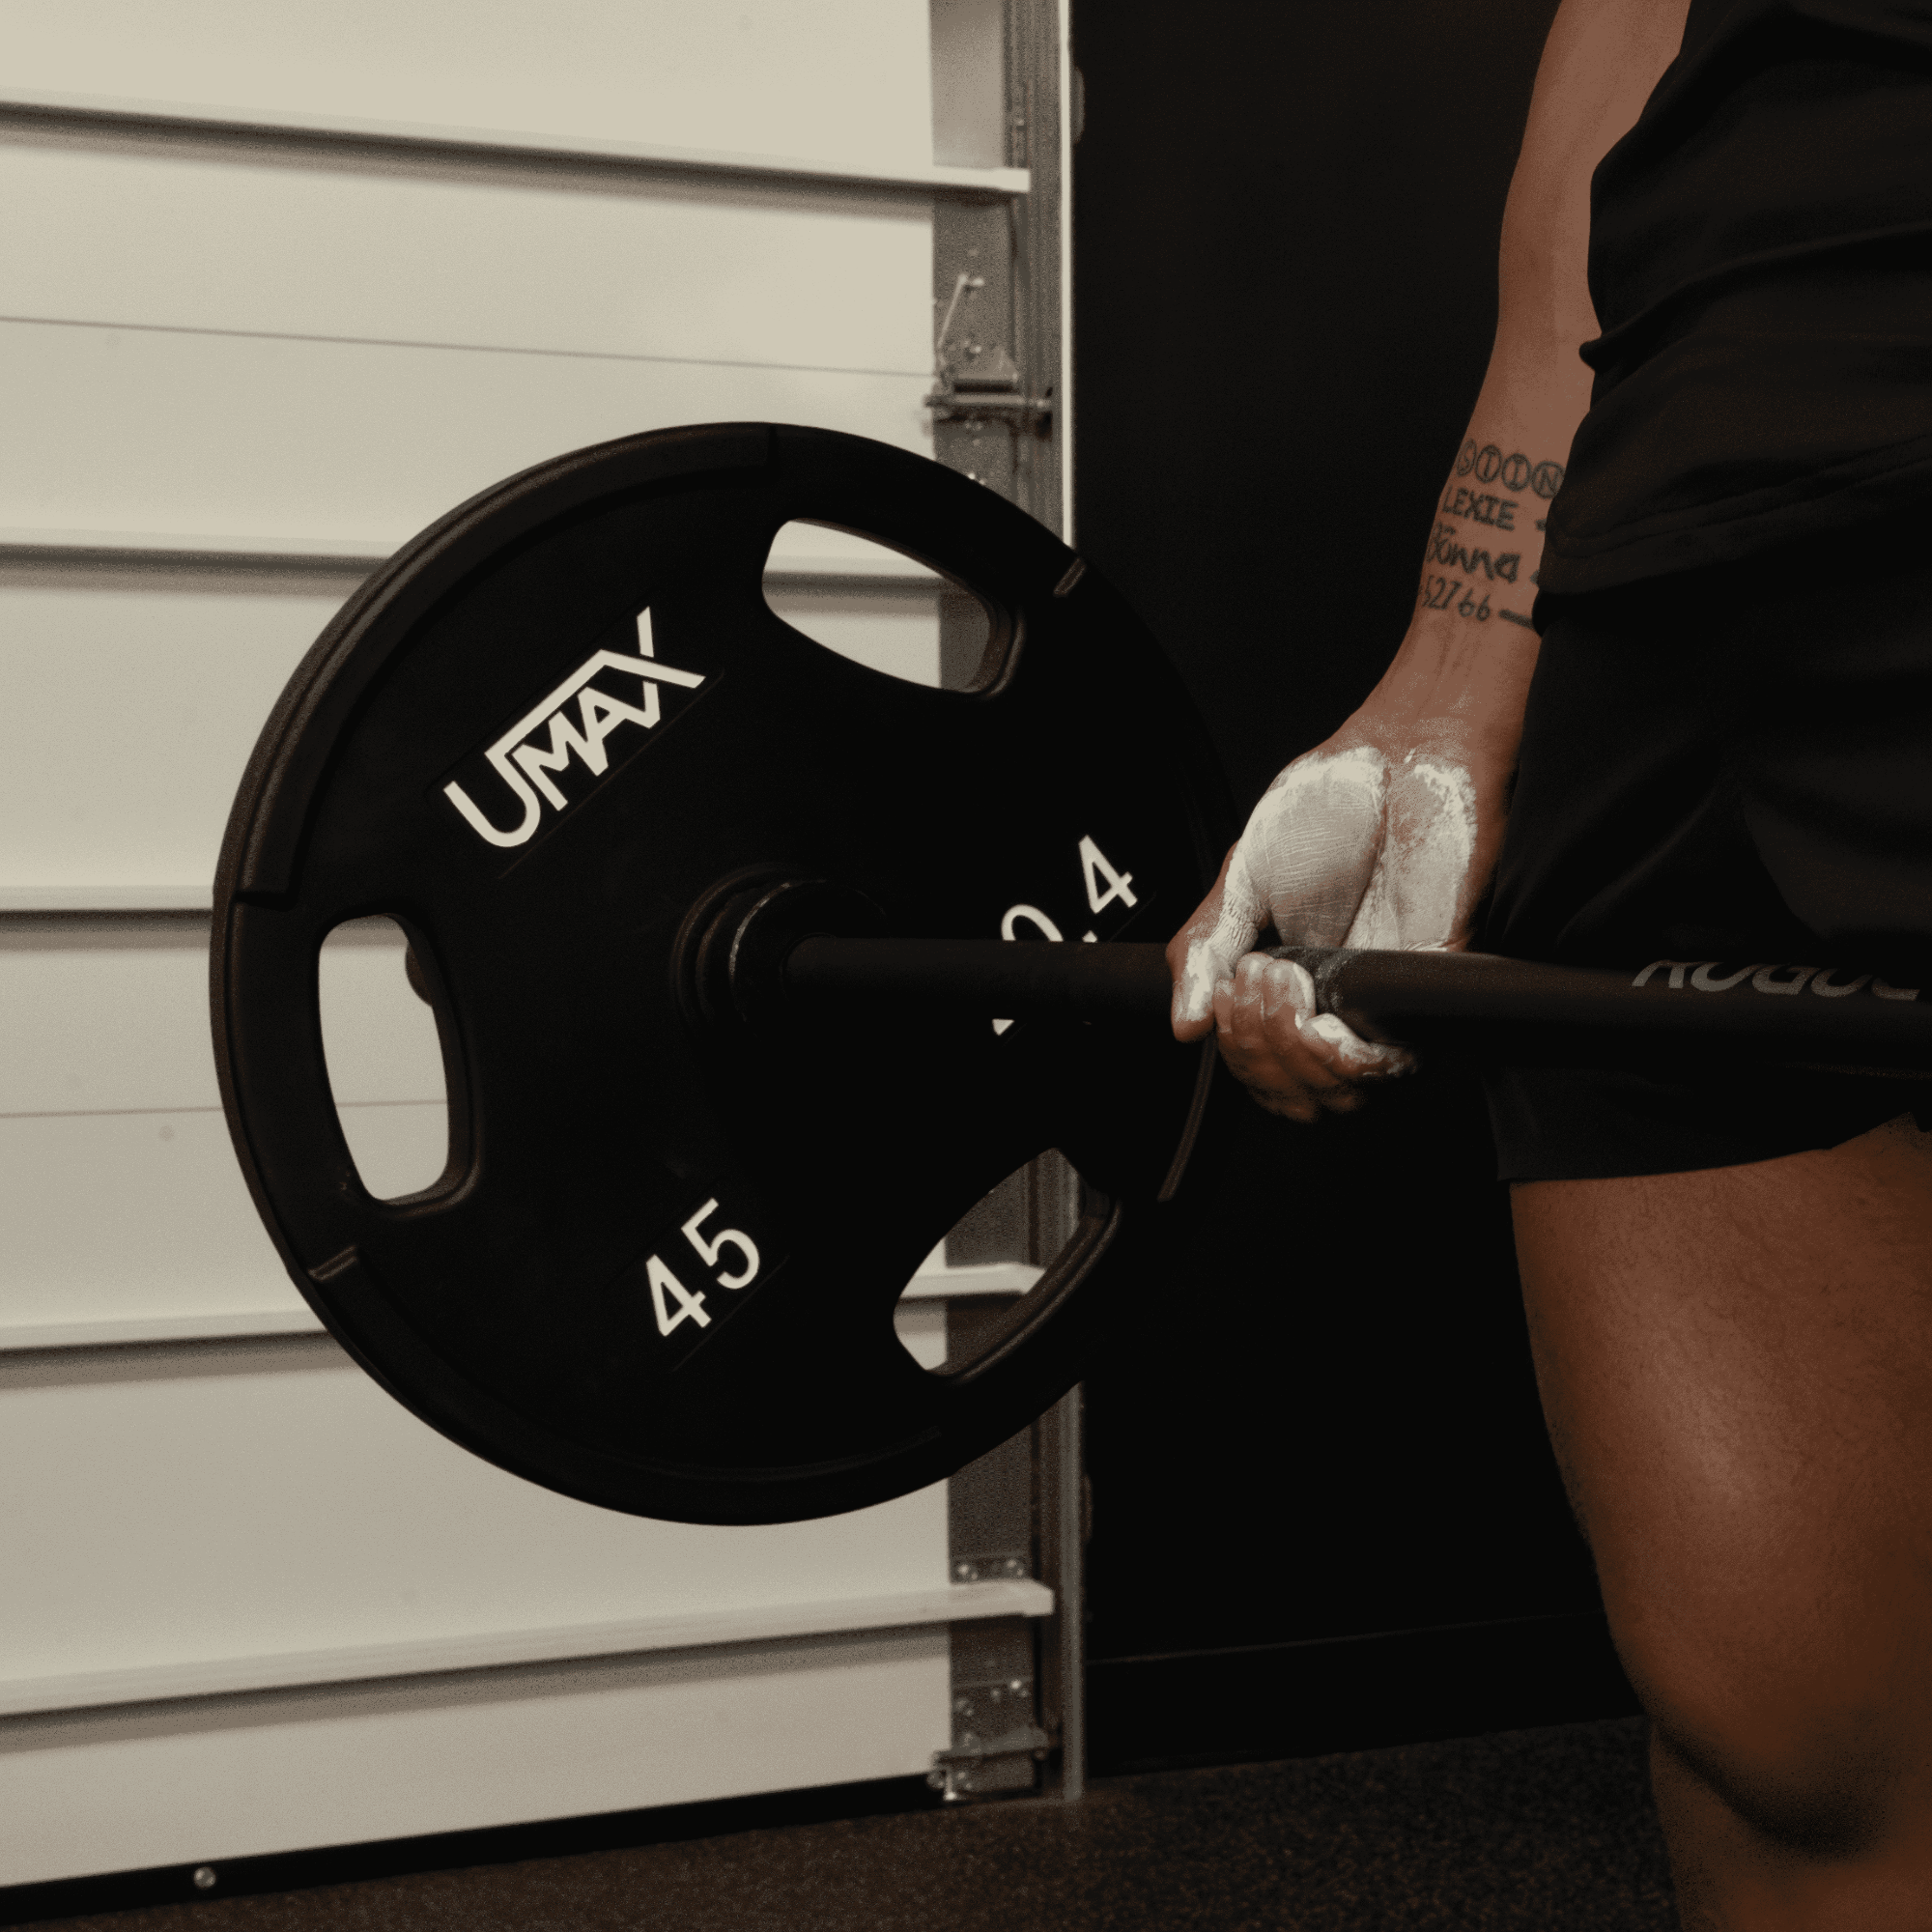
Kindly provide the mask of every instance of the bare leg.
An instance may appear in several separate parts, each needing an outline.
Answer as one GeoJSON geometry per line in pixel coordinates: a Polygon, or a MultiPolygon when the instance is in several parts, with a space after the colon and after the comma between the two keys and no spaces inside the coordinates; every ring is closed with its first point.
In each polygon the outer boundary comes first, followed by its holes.
{"type": "Polygon", "coordinates": [[[1540,1388],[1566,1482],[1595,1555],[1615,1640],[1653,1722],[1652,1769],[1687,1932],[1918,1932],[1932,1926],[1932,1144],[1907,1118],[1833,1150],[1734,1168],[1638,1179],[1524,1183],[1514,1190],[1515,1223],[1540,1388]]]}

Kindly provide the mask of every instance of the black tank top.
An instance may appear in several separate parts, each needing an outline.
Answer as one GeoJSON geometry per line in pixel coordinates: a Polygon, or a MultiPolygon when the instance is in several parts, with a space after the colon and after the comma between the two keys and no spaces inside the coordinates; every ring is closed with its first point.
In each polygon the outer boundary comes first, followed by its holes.
{"type": "Polygon", "coordinates": [[[1554,595],[1580,592],[1755,553],[1880,515],[1932,487],[1932,0],[1691,0],[1683,44],[1631,132],[1606,155],[1594,176],[1588,278],[1603,334],[1580,350],[1596,380],[1563,484],[1549,507],[1540,588],[1554,595]]]}

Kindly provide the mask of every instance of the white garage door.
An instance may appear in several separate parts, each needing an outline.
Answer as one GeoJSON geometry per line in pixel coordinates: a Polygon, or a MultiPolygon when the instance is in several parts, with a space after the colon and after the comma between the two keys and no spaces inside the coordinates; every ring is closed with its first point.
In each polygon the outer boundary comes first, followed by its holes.
{"type": "MultiPolygon", "coordinates": [[[[294,663],[358,578],[422,525],[499,477],[565,449],[665,424],[750,417],[828,425],[930,454],[935,209],[1019,206],[1029,174],[994,163],[934,165],[933,42],[926,0],[347,0],[326,9],[275,0],[14,0],[0,19],[0,1885],[920,1772],[950,1743],[948,1625],[1048,1612],[1052,1593],[1031,1578],[950,1581],[944,1489],[823,1523],[738,1531],[638,1522],[560,1499],[468,1459],[351,1369],[285,1282],[228,1152],[206,1037],[206,906],[223,817],[254,735],[294,663]]],[[[796,527],[781,538],[767,587],[777,609],[830,643],[906,676],[939,676],[937,586],[916,568],[831,533],[796,527]]],[[[388,933],[365,930],[330,957],[334,995],[374,1043],[340,1090],[359,1152],[407,1167],[437,1135],[440,1085],[388,933]]],[[[1012,1284],[1011,1264],[949,1271],[938,1255],[900,1321],[916,1355],[943,1359],[948,1293],[1012,1284]]]]}

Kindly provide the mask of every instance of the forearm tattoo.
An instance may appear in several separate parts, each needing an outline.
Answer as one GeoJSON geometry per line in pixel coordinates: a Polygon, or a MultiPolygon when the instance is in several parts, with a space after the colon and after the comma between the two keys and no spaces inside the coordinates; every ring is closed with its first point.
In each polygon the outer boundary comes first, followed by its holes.
{"type": "Polygon", "coordinates": [[[1464,443],[1439,504],[1425,561],[1418,601],[1423,609],[1447,611],[1482,623],[1495,617],[1528,629],[1538,571],[1521,572],[1524,552],[1520,534],[1517,548],[1507,548],[1512,533],[1520,533],[1529,520],[1538,533],[1547,527],[1544,516],[1525,517],[1525,507],[1552,498],[1563,481],[1564,466],[1550,461],[1534,462],[1520,451],[1505,455],[1495,443],[1478,445],[1472,438],[1464,443]]]}

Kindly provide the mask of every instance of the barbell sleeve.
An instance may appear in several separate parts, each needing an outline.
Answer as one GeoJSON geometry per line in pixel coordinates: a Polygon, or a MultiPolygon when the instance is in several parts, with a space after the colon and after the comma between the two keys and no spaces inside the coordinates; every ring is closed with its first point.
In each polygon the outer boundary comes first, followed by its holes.
{"type": "Polygon", "coordinates": [[[930,1009],[1012,1018],[1162,1018],[1168,1013],[1171,982],[1162,946],[1151,942],[1045,943],[813,936],[801,940],[786,955],[783,970],[787,997],[798,1003],[867,1001],[918,1004],[930,1009]]]}

